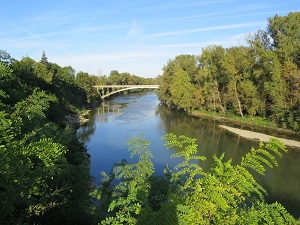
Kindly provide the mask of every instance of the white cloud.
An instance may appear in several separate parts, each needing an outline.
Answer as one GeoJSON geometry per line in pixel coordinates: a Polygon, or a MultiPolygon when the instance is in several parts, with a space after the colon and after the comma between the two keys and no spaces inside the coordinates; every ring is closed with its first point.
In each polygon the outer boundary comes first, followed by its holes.
{"type": "Polygon", "coordinates": [[[194,33],[200,32],[211,31],[217,31],[224,30],[241,28],[254,27],[258,27],[266,23],[264,22],[251,22],[253,23],[249,23],[233,24],[229,25],[215,26],[203,28],[192,29],[182,30],[167,32],[158,33],[154,34],[146,35],[146,37],[158,37],[169,36],[194,33]]]}
{"type": "Polygon", "coordinates": [[[126,36],[126,38],[133,38],[137,36],[141,33],[139,28],[138,27],[137,23],[134,19],[131,24],[130,28],[126,36]]]}

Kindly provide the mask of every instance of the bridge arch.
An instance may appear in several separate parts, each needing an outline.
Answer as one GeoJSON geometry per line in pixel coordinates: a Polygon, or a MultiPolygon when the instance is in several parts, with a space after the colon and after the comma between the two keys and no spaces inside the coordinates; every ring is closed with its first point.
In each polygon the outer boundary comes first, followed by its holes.
{"type": "Polygon", "coordinates": [[[103,99],[104,99],[110,96],[111,95],[128,90],[135,89],[155,89],[159,88],[159,85],[100,85],[98,86],[94,86],[99,92],[99,89],[101,89],[103,90],[111,88],[112,89],[117,88],[117,90],[112,90],[114,91],[105,94],[100,97],[103,99]]]}

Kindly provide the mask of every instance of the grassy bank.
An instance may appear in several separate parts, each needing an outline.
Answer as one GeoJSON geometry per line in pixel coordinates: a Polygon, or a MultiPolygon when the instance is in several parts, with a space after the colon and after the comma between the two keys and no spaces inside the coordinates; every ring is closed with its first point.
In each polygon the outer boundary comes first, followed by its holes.
{"type": "Polygon", "coordinates": [[[244,118],[234,115],[228,114],[226,115],[215,112],[212,112],[195,110],[191,112],[192,117],[193,116],[202,117],[206,117],[221,121],[229,122],[237,124],[243,124],[251,126],[255,126],[263,128],[268,128],[276,130],[281,132],[292,133],[296,133],[292,131],[278,127],[275,122],[270,121],[265,118],[259,117],[244,117],[244,118]]]}

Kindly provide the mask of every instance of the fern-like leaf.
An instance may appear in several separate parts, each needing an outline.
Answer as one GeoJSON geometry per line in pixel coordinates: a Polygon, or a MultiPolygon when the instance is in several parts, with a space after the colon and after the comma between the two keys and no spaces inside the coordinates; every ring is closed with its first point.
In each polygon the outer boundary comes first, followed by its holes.
{"type": "Polygon", "coordinates": [[[262,175],[264,175],[266,170],[266,166],[273,167],[273,165],[277,166],[278,164],[277,159],[276,161],[275,155],[282,157],[282,153],[280,152],[287,152],[287,150],[284,144],[276,139],[275,138],[271,138],[269,142],[265,144],[261,142],[258,149],[257,150],[253,148],[252,148],[250,152],[246,154],[246,156],[242,158],[241,166],[245,167],[246,168],[250,168],[262,175]]]}

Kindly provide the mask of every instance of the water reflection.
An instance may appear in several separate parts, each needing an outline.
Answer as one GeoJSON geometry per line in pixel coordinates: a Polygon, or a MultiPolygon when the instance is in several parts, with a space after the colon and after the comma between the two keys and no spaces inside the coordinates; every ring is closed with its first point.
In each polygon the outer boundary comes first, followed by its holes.
{"type": "Polygon", "coordinates": [[[80,126],[81,127],[77,130],[77,134],[81,141],[86,142],[90,141],[90,136],[92,136],[93,135],[95,131],[95,127],[96,123],[103,124],[107,123],[108,119],[108,116],[110,113],[119,115],[121,111],[121,109],[126,107],[126,104],[116,104],[109,102],[103,102],[100,107],[95,108],[94,107],[86,117],[88,120],[88,122],[80,126]]]}
{"type": "MultiPolygon", "coordinates": [[[[199,154],[207,157],[207,161],[200,162],[204,170],[207,170],[213,161],[213,155],[219,156],[225,151],[225,160],[232,159],[233,164],[240,163],[243,156],[253,147],[258,147],[258,142],[241,138],[237,135],[231,133],[219,127],[220,124],[224,124],[225,122],[202,118],[191,117],[179,112],[172,112],[168,110],[163,106],[158,106],[157,113],[162,119],[162,128],[168,133],[182,134],[199,139],[198,140],[199,150],[199,154]]],[[[288,148],[289,152],[288,154],[284,154],[282,158],[277,158],[279,163],[279,167],[268,169],[265,176],[261,176],[253,173],[258,181],[268,192],[267,200],[270,202],[278,201],[281,203],[294,215],[298,217],[300,216],[300,149],[294,148],[288,148]]],[[[256,129],[252,127],[240,125],[234,125],[238,128],[242,128],[258,132],[262,132],[261,128],[256,129]]],[[[286,134],[278,133],[278,136],[292,139],[286,134]]],[[[272,135],[274,135],[274,131],[272,131],[272,135]]]]}
{"type": "MultiPolygon", "coordinates": [[[[78,135],[86,144],[91,155],[91,174],[99,181],[102,169],[108,173],[113,163],[125,159],[130,160],[126,144],[127,140],[131,137],[145,134],[145,138],[151,142],[150,149],[154,156],[153,160],[157,170],[161,171],[166,164],[169,164],[171,168],[180,161],[170,160],[170,155],[177,150],[166,151],[161,137],[166,133],[174,133],[178,135],[184,135],[198,139],[199,155],[205,155],[207,160],[200,163],[205,171],[213,161],[213,155],[219,156],[225,151],[225,160],[232,159],[234,164],[240,163],[242,157],[249,151],[251,147],[257,147],[258,143],[254,141],[242,138],[219,127],[222,122],[204,118],[191,117],[183,113],[167,110],[164,106],[160,105],[155,93],[136,93],[131,95],[118,97],[106,102],[96,109],[92,110],[88,118],[89,122],[83,126],[78,131],[78,135]]],[[[276,200],[281,202],[286,208],[296,216],[300,217],[300,149],[290,149],[289,153],[284,155],[282,159],[279,159],[279,167],[268,169],[265,176],[255,176],[261,185],[265,187],[269,194],[268,199],[271,203],[276,200]]],[[[246,128],[253,131],[262,131],[252,127],[247,127],[244,125],[234,125],[238,128],[246,128]]],[[[271,131],[273,136],[275,131],[271,131]]],[[[231,124],[225,123],[230,126],[231,124]]]]}

